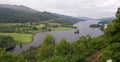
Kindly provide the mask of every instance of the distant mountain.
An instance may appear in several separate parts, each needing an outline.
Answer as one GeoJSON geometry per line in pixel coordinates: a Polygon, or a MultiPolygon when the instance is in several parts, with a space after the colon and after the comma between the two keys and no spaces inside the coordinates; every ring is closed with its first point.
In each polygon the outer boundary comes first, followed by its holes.
{"type": "Polygon", "coordinates": [[[43,12],[37,11],[28,7],[21,5],[14,5],[4,4],[0,4],[0,22],[32,22],[45,21],[52,20],[56,20],[56,22],[63,24],[61,23],[73,24],[79,21],[80,21],[80,19],[68,16],[55,14],[48,12],[43,11],[45,12],[43,12]]]}
{"type": "Polygon", "coordinates": [[[35,10],[22,5],[14,5],[4,4],[0,4],[0,7],[3,8],[8,8],[16,10],[20,10],[28,12],[39,12],[35,10]]]}
{"type": "Polygon", "coordinates": [[[88,20],[95,20],[95,19],[87,17],[79,17],[79,19],[88,20]]]}
{"type": "Polygon", "coordinates": [[[55,15],[61,18],[56,19],[56,22],[62,23],[60,22],[66,22],[63,24],[69,24],[67,23],[71,24],[81,21],[86,21],[84,19],[80,19],[76,17],[69,16],[60,14],[52,13],[55,15]]]}
{"type": "Polygon", "coordinates": [[[110,17],[106,18],[101,18],[97,20],[101,20],[100,21],[99,23],[106,24],[111,23],[113,19],[117,18],[115,17],[110,17]]]}
{"type": "Polygon", "coordinates": [[[48,12],[39,12],[35,10],[29,8],[21,5],[19,6],[15,5],[1,4],[0,5],[0,22],[29,22],[33,21],[31,22],[42,21],[51,19],[58,18],[58,17],[48,12]]]}
{"type": "Polygon", "coordinates": [[[55,15],[62,18],[69,19],[77,21],[84,21],[86,20],[75,17],[65,15],[53,13],[55,15]]]}
{"type": "Polygon", "coordinates": [[[100,18],[96,20],[107,21],[112,20],[116,18],[117,17],[108,17],[104,18],[100,18]]]}

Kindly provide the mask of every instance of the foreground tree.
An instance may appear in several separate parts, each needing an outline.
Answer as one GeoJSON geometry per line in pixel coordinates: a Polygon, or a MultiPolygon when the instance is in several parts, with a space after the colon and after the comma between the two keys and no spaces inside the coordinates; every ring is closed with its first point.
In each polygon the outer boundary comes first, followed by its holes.
{"type": "Polygon", "coordinates": [[[22,55],[27,61],[32,62],[36,62],[37,60],[36,56],[37,54],[37,49],[39,48],[35,47],[32,47],[31,45],[30,49],[27,50],[22,53],[22,55]]]}
{"type": "Polygon", "coordinates": [[[74,62],[86,62],[86,58],[88,57],[90,53],[89,50],[90,50],[88,46],[89,46],[89,42],[91,41],[91,37],[88,35],[89,36],[84,36],[80,37],[77,41],[72,44],[73,54],[73,58],[74,62]]]}
{"type": "Polygon", "coordinates": [[[99,59],[99,62],[105,62],[107,60],[112,60],[112,62],[120,62],[120,57],[119,59],[120,55],[120,43],[115,43],[111,45],[110,45],[106,48],[104,49],[99,59]]]}
{"type": "Polygon", "coordinates": [[[0,36],[0,48],[6,48],[7,49],[15,46],[15,42],[12,37],[8,36],[0,36]]]}
{"type": "Polygon", "coordinates": [[[55,45],[55,39],[52,35],[48,34],[47,34],[44,39],[42,43],[42,46],[47,45],[55,45]]]}
{"type": "Polygon", "coordinates": [[[120,62],[120,58],[119,60],[120,54],[120,8],[119,8],[116,14],[117,19],[116,17],[115,21],[114,19],[112,23],[108,25],[107,29],[105,30],[104,39],[108,45],[107,44],[106,49],[105,47],[102,51],[102,53],[99,59],[99,62],[103,62],[110,59],[111,60],[113,61],[111,62],[120,62]]]}
{"type": "Polygon", "coordinates": [[[41,46],[38,50],[37,53],[38,51],[37,56],[37,60],[38,58],[37,62],[41,62],[47,58],[48,58],[52,57],[54,53],[55,41],[54,37],[49,34],[47,34],[46,37],[45,37],[43,42],[41,46]]]}
{"type": "Polygon", "coordinates": [[[113,20],[113,22],[112,23],[108,25],[107,29],[105,31],[105,35],[106,37],[104,38],[108,39],[106,41],[108,40],[109,43],[114,43],[119,42],[120,44],[120,8],[119,8],[116,14],[117,19],[113,20]]]}
{"type": "Polygon", "coordinates": [[[56,44],[55,51],[55,55],[61,56],[65,56],[69,54],[71,52],[71,48],[70,44],[66,41],[67,40],[63,38],[59,44],[57,46],[56,44]]]}
{"type": "Polygon", "coordinates": [[[1,49],[0,47],[0,62],[27,62],[27,60],[25,60],[22,56],[14,54],[14,55],[5,51],[5,49],[1,49]]]}

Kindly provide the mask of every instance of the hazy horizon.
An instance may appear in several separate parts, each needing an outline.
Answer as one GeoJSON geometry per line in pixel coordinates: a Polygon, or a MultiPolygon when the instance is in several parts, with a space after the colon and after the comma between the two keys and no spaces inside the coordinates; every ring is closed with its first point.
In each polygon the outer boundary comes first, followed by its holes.
{"type": "Polygon", "coordinates": [[[0,4],[4,4],[19,5],[23,5],[39,11],[46,11],[54,13],[62,14],[76,17],[86,17],[97,18],[112,17],[113,17],[117,10],[117,9],[120,5],[120,3],[119,5],[120,1],[118,0],[105,0],[107,1],[101,0],[91,0],[93,1],[89,0],[65,0],[67,1],[61,0],[49,0],[51,1],[45,0],[36,0],[32,1],[28,0],[0,0],[0,4]]]}

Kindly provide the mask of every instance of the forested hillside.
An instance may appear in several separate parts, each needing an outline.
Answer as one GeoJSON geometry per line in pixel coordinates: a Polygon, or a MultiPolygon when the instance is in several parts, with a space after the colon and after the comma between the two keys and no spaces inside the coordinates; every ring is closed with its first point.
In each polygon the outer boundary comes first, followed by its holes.
{"type": "Polygon", "coordinates": [[[64,15],[63,17],[63,15],[59,16],[55,14],[48,12],[44,11],[44,12],[37,11],[27,7],[20,5],[21,6],[15,5],[1,4],[0,5],[0,22],[15,22],[13,23],[18,22],[23,22],[21,23],[26,22],[38,22],[43,21],[54,20],[58,23],[62,23],[61,24],[65,22],[65,23],[69,24],[73,24],[79,21],[83,21],[83,20],[76,18],[72,17],[68,16],[70,17],[64,15]]]}
{"type": "Polygon", "coordinates": [[[51,19],[58,18],[58,17],[50,13],[46,12],[32,12],[19,10],[8,8],[4,8],[0,7],[0,22],[32,22],[45,21],[51,19]]]}
{"type": "Polygon", "coordinates": [[[68,16],[59,14],[53,13],[55,15],[58,17],[59,17],[59,18],[52,20],[55,22],[63,24],[68,24],[66,25],[71,24],[72,24],[79,21],[85,21],[85,19],[82,19],[75,17],[68,16]],[[74,20],[74,21],[73,22],[73,20],[74,20]]]}

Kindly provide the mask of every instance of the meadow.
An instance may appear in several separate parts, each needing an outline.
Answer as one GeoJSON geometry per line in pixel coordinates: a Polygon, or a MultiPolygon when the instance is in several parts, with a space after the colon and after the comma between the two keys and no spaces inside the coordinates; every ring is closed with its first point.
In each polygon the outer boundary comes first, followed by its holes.
{"type": "Polygon", "coordinates": [[[15,42],[19,44],[20,43],[24,44],[32,42],[32,38],[33,34],[27,34],[23,33],[25,34],[19,33],[0,33],[0,35],[5,36],[9,36],[14,37],[12,38],[16,41],[15,42]]]}
{"type": "Polygon", "coordinates": [[[61,24],[55,23],[51,23],[47,22],[39,23],[35,22],[37,23],[33,22],[35,23],[31,22],[27,22],[29,23],[0,23],[0,35],[5,36],[9,36],[13,37],[13,38],[16,42],[17,44],[21,43],[24,44],[32,42],[34,34],[35,34],[39,32],[48,31],[53,31],[66,30],[70,30],[74,28],[70,27],[61,26],[61,24]]]}

